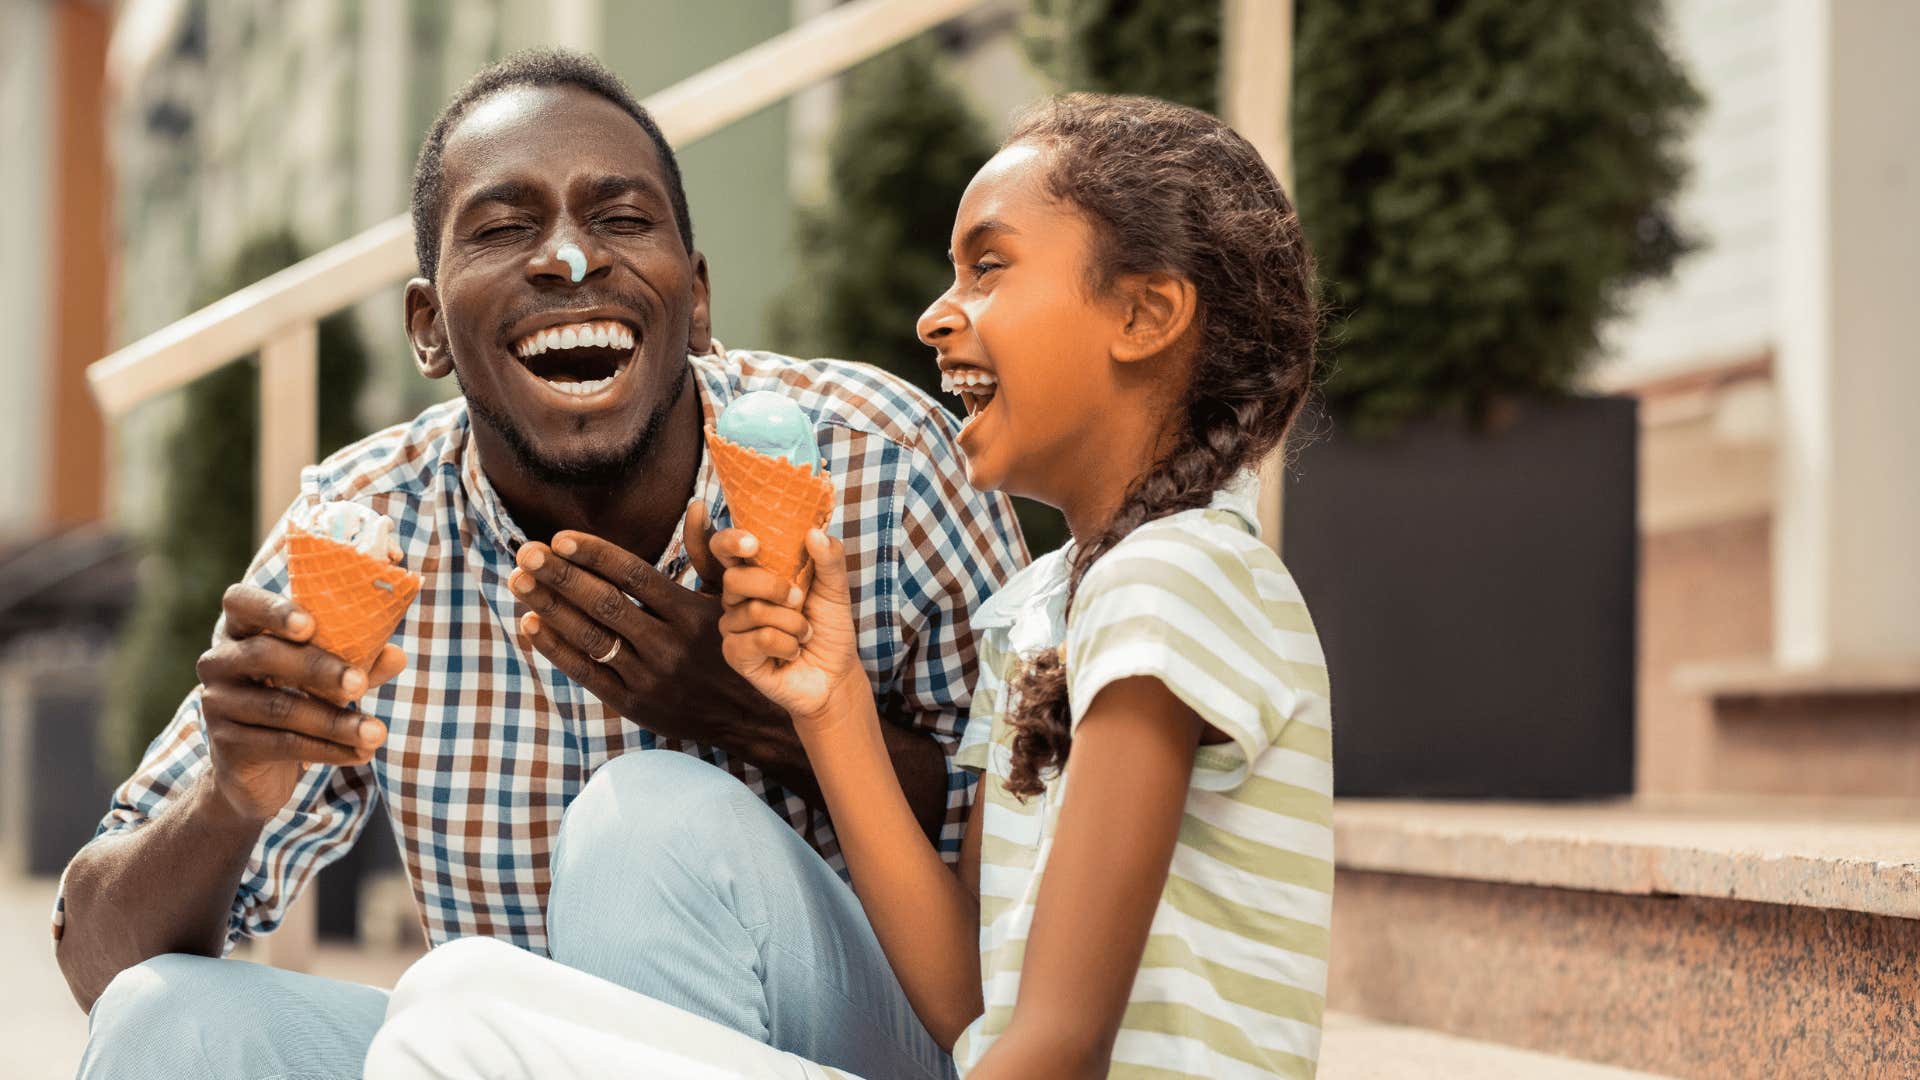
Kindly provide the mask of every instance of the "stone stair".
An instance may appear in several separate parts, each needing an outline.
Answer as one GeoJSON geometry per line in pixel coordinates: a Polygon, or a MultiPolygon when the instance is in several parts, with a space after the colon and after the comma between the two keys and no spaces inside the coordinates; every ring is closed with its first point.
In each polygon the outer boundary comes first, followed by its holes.
{"type": "MultiPolygon", "coordinates": [[[[1447,1034],[1472,1043],[1452,1050],[1481,1064],[1457,1075],[1516,1077],[1559,1075],[1498,1056],[1505,1047],[1678,1077],[1890,1078],[1920,1076],[1920,800],[1710,796],[1578,804],[1339,800],[1334,811],[1338,860],[1330,1005],[1336,1011],[1412,1028],[1407,1046],[1447,1034]]],[[[1412,1063],[1399,1073],[1338,1072],[1368,1067],[1353,1041],[1369,1036],[1329,1023],[1326,1077],[1453,1075],[1412,1063]]]]}

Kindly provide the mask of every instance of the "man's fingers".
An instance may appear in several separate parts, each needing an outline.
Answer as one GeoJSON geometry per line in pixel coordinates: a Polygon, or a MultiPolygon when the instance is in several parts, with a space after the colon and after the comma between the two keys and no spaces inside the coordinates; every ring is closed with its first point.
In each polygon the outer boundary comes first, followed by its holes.
{"type": "Polygon", "coordinates": [[[367,684],[369,688],[380,686],[391,680],[407,667],[408,656],[403,649],[396,645],[390,643],[385,645],[367,675],[367,684]]]}
{"type": "MultiPolygon", "coordinates": [[[[557,631],[549,619],[529,612],[521,617],[520,626],[534,647],[560,670],[605,702],[617,702],[624,696],[625,685],[611,666],[598,662],[557,631]]],[[[623,645],[621,652],[625,654],[629,650],[623,645]]]]}
{"type": "Polygon", "coordinates": [[[749,600],[728,608],[719,620],[719,628],[725,633],[744,634],[762,627],[772,627],[803,640],[810,635],[810,627],[805,617],[795,609],[758,600],[749,600]]]}
{"type": "Polygon", "coordinates": [[[723,577],[722,600],[723,606],[731,607],[750,600],[757,600],[797,608],[804,596],[803,592],[773,572],[757,566],[741,566],[728,569],[723,577]]]}
{"type": "Polygon", "coordinates": [[[570,530],[557,533],[550,551],[532,554],[539,563],[529,566],[529,545],[523,546],[519,565],[533,573],[544,583],[554,587],[564,595],[568,594],[566,575],[574,566],[610,584],[627,595],[656,610],[665,610],[685,589],[661,573],[652,565],[611,543],[590,534],[570,530]]]}
{"type": "Polygon", "coordinates": [[[313,618],[289,597],[247,584],[234,584],[225,591],[222,600],[226,636],[238,639],[264,634],[271,634],[288,641],[300,642],[308,639],[314,630],[313,618]]]}
{"type": "Polygon", "coordinates": [[[221,726],[208,736],[219,744],[222,758],[242,757],[260,762],[293,761],[341,766],[361,765],[370,760],[375,746],[351,747],[286,730],[232,723],[221,726]]]}
{"type": "Polygon", "coordinates": [[[285,690],[230,683],[222,683],[204,687],[202,701],[203,711],[216,720],[253,727],[288,732],[355,750],[375,747],[385,739],[385,727],[376,719],[285,690]]]}
{"type": "Polygon", "coordinates": [[[268,679],[276,686],[297,689],[340,705],[363,694],[370,686],[366,674],[351,667],[342,659],[315,646],[287,642],[266,634],[259,634],[241,639],[222,642],[201,655],[196,672],[202,684],[209,686],[220,683],[258,683],[268,679]]]}

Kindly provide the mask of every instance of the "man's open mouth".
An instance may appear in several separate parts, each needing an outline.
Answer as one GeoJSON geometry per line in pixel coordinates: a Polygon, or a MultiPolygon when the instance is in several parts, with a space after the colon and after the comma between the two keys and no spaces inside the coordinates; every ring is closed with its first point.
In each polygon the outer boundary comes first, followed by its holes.
{"type": "Polygon", "coordinates": [[[991,372],[971,367],[957,367],[941,371],[941,387],[943,391],[956,394],[961,398],[969,422],[977,418],[989,405],[997,393],[997,378],[991,372]]]}
{"type": "Polygon", "coordinates": [[[636,344],[636,333],[622,322],[600,320],[543,328],[517,340],[509,346],[526,368],[556,391],[578,397],[589,397],[610,386],[632,362],[636,344]]]}

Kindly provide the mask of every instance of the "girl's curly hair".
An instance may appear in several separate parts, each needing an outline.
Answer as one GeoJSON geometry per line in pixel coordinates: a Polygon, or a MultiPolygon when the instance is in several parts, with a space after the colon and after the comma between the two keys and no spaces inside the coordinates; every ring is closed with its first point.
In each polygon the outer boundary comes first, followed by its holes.
{"type": "MultiPolygon", "coordinates": [[[[1167,452],[1129,488],[1119,508],[1097,535],[1078,539],[1070,570],[1068,607],[1090,567],[1129,533],[1149,521],[1208,504],[1215,492],[1280,445],[1309,391],[1320,321],[1313,267],[1294,208],[1275,177],[1246,139],[1206,112],[1145,97],[1071,93],[1040,103],[1019,118],[1006,144],[1030,143],[1050,151],[1048,194],[1080,210],[1094,227],[1089,285],[1099,296],[1124,275],[1164,272],[1189,280],[1198,294],[1199,343],[1186,394],[1178,406],[1185,414],[1167,452]]],[[[1027,659],[1011,683],[1012,766],[1007,789],[1023,797],[1044,791],[1043,772],[1059,773],[1069,756],[1071,721],[1062,648],[1027,659]]]]}

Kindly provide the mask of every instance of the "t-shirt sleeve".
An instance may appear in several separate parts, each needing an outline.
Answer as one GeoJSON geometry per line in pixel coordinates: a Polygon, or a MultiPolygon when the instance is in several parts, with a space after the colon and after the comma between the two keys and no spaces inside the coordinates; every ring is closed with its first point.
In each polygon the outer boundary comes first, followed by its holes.
{"type": "MultiPolygon", "coordinates": [[[[308,768],[285,807],[262,828],[230,907],[226,947],[229,951],[241,940],[277,929],[289,906],[317,871],[350,849],[366,823],[374,792],[372,766],[340,767],[313,765],[308,768]]],[[[110,806],[89,843],[135,831],[164,812],[197,783],[209,766],[209,752],[201,721],[201,688],[190,691],[163,732],[149,745],[138,768],[112,795],[110,806]]],[[[261,548],[243,581],[275,592],[287,591],[284,516],[261,548]]],[[[52,916],[55,941],[63,935],[66,919],[63,875],[52,916]]],[[[294,504],[296,508],[312,500],[309,493],[294,504]]],[[[223,623],[216,623],[215,639],[223,633],[223,623]]]]}
{"type": "Polygon", "coordinates": [[[1272,571],[1255,567],[1242,551],[1167,527],[1148,526],[1118,545],[1087,572],[1069,617],[1066,648],[1068,692],[1073,723],[1077,726],[1102,689],[1116,681],[1135,676],[1154,677],[1230,741],[1199,748],[1193,784],[1205,790],[1229,791],[1245,780],[1262,754],[1277,745],[1329,762],[1331,754],[1323,653],[1290,580],[1274,559],[1272,571]]]}

